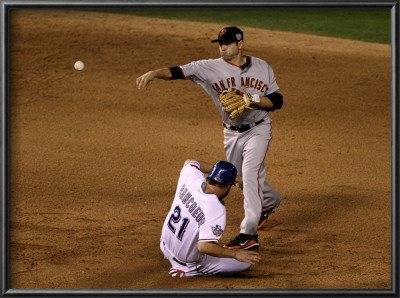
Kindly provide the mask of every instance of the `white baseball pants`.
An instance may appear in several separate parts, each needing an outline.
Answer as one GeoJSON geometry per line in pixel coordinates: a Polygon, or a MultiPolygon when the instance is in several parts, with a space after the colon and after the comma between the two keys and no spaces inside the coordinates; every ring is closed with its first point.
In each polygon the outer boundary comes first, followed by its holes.
{"type": "Polygon", "coordinates": [[[251,265],[248,263],[238,261],[232,258],[219,258],[215,257],[205,254],[201,254],[201,257],[199,261],[194,263],[186,263],[176,259],[172,254],[169,249],[165,246],[162,240],[160,242],[160,248],[164,255],[166,259],[168,259],[171,264],[172,268],[181,270],[185,272],[185,276],[199,276],[220,274],[227,273],[232,273],[247,270],[251,265]]]}

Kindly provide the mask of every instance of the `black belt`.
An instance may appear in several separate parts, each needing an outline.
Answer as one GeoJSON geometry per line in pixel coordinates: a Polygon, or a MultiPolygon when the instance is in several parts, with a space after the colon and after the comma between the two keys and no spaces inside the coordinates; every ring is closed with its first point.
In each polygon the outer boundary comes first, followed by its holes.
{"type": "Polygon", "coordinates": [[[173,256],[173,260],[180,264],[184,266],[187,266],[187,264],[180,261],[174,257],[173,256]]]}
{"type": "Polygon", "coordinates": [[[265,119],[262,119],[256,122],[244,125],[238,126],[240,127],[232,126],[231,126],[225,123],[223,123],[223,126],[228,129],[237,131],[241,133],[242,132],[244,132],[257,125],[265,121],[265,119]]]}

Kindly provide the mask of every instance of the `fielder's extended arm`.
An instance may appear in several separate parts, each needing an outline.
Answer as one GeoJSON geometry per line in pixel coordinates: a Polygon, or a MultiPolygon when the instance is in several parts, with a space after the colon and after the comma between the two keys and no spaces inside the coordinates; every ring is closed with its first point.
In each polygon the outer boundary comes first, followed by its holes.
{"type": "MultiPolygon", "coordinates": [[[[136,79],[136,83],[139,90],[146,88],[155,78],[159,79],[168,80],[185,79],[179,66],[175,66],[171,67],[162,68],[150,71],[144,74],[136,79]]],[[[252,102],[252,106],[265,109],[271,111],[282,108],[283,102],[283,98],[282,94],[278,92],[275,92],[270,94],[265,97],[254,94],[251,98],[252,102]]]]}
{"type": "Polygon", "coordinates": [[[152,80],[156,78],[166,80],[170,80],[172,77],[171,73],[169,69],[170,68],[160,68],[162,69],[153,70],[146,73],[136,79],[136,83],[139,90],[141,90],[145,88],[150,84],[152,80]]]}

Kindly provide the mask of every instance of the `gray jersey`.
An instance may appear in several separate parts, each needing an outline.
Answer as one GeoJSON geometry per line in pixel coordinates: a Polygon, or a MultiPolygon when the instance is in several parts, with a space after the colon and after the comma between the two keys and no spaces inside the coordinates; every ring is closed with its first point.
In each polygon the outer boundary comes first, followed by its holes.
{"type": "Polygon", "coordinates": [[[246,109],[242,116],[233,120],[229,119],[228,115],[222,108],[218,100],[218,96],[221,91],[228,88],[239,88],[251,94],[256,94],[263,96],[276,92],[281,92],[277,84],[273,70],[269,64],[265,61],[255,57],[250,57],[250,64],[243,70],[239,67],[226,61],[222,58],[196,61],[180,66],[182,70],[184,77],[202,86],[205,91],[213,98],[214,102],[218,109],[224,122],[230,125],[239,126],[245,124],[253,123],[264,118],[269,122],[269,116],[267,110],[257,109],[246,109]]]}

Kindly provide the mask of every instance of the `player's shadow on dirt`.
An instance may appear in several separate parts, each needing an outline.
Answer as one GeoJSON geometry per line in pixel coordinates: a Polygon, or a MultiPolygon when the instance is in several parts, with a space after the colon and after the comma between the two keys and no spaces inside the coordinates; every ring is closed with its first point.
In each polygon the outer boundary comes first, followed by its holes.
{"type": "Polygon", "coordinates": [[[298,227],[309,227],[314,224],[319,225],[325,222],[331,222],[334,226],[341,219],[345,220],[350,214],[354,215],[354,210],[375,208],[374,203],[375,199],[379,194],[374,191],[354,188],[342,189],[337,191],[333,190],[328,190],[324,193],[312,193],[302,194],[301,196],[284,198],[281,204],[271,218],[271,225],[266,225],[265,230],[273,228],[277,226],[287,226],[294,225],[298,227]],[[287,207],[288,212],[285,211],[287,207]]]}

